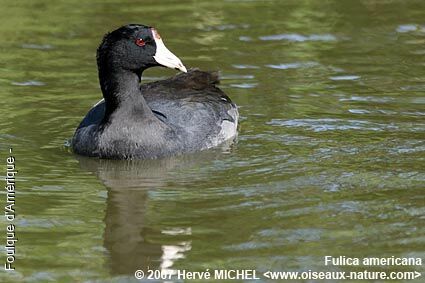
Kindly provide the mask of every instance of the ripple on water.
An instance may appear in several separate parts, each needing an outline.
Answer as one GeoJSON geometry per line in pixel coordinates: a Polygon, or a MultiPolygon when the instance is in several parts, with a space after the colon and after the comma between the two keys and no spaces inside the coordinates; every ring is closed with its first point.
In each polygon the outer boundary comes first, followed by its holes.
{"type": "Polygon", "coordinates": [[[422,141],[405,141],[398,145],[392,148],[389,148],[388,151],[391,154],[396,154],[394,155],[403,154],[409,154],[421,152],[425,152],[425,143],[422,141]]]}
{"type": "Polygon", "coordinates": [[[406,33],[421,30],[421,31],[425,31],[425,26],[422,26],[422,27],[416,24],[402,24],[404,25],[399,25],[396,29],[397,32],[402,33],[406,33]]]}
{"type": "Polygon", "coordinates": [[[348,98],[341,98],[338,100],[342,102],[345,101],[366,102],[385,103],[391,102],[394,101],[394,98],[390,97],[385,97],[367,96],[351,96],[348,98]]]}
{"type": "Polygon", "coordinates": [[[225,249],[234,251],[249,250],[261,249],[274,247],[277,245],[283,245],[294,244],[300,242],[315,242],[320,240],[324,232],[320,229],[311,228],[287,229],[282,229],[274,228],[272,229],[265,229],[258,232],[252,236],[252,240],[247,242],[236,244],[226,246],[225,249]]]}
{"type": "Polygon", "coordinates": [[[33,80],[28,80],[30,81],[18,82],[13,81],[11,84],[17,86],[44,86],[45,84],[44,82],[33,80]]]}
{"type": "Polygon", "coordinates": [[[407,111],[405,112],[401,112],[401,114],[411,116],[425,116],[425,112],[416,111],[416,112],[407,111]]]}
{"type": "Polygon", "coordinates": [[[259,39],[265,41],[277,41],[284,40],[294,42],[316,41],[336,41],[337,39],[334,35],[328,34],[315,34],[304,36],[305,35],[295,34],[276,34],[278,35],[274,35],[260,36],[259,39]]]}
{"type": "Polygon", "coordinates": [[[419,85],[415,85],[401,86],[400,89],[404,91],[425,91],[425,84],[421,84],[419,85]]]}
{"type": "Polygon", "coordinates": [[[237,69],[258,69],[261,67],[253,65],[237,64],[233,64],[232,66],[237,69]]]}
{"type": "Polygon", "coordinates": [[[252,37],[246,36],[240,36],[239,39],[241,41],[249,42],[253,40],[252,37]]]}
{"type": "Polygon", "coordinates": [[[257,83],[241,83],[239,84],[230,84],[231,87],[246,89],[254,88],[259,84],[257,83]]]}
{"type": "Polygon", "coordinates": [[[360,76],[354,75],[343,75],[339,76],[335,76],[329,77],[331,80],[336,81],[353,80],[357,80],[361,78],[360,76]]]}
{"type": "Polygon", "coordinates": [[[284,69],[282,70],[288,69],[307,68],[309,68],[314,67],[319,65],[319,63],[315,62],[295,62],[293,63],[272,64],[269,64],[265,66],[267,67],[275,69],[284,69]]]}
{"type": "Polygon", "coordinates": [[[399,129],[394,125],[377,123],[361,120],[348,120],[340,119],[326,118],[324,119],[297,119],[287,120],[277,119],[273,119],[266,124],[277,126],[292,127],[297,127],[306,128],[315,132],[329,131],[342,130],[356,130],[379,131],[399,129]]]}
{"type": "Polygon", "coordinates": [[[256,78],[252,75],[236,75],[231,74],[227,75],[222,75],[220,78],[220,79],[225,80],[242,79],[252,79],[256,78]]]}
{"type": "Polygon", "coordinates": [[[21,47],[25,49],[29,49],[46,50],[53,49],[53,46],[49,44],[22,44],[21,47]]]}
{"type": "Polygon", "coordinates": [[[39,272],[35,272],[30,275],[28,279],[30,280],[28,281],[38,282],[43,281],[48,282],[57,281],[55,280],[56,278],[58,276],[53,273],[46,271],[41,271],[39,272]]]}
{"type": "Polygon", "coordinates": [[[203,28],[203,30],[208,31],[217,30],[221,31],[226,30],[245,29],[247,29],[251,26],[248,24],[224,24],[222,25],[214,26],[210,26],[203,28]]]}
{"type": "Polygon", "coordinates": [[[370,114],[371,112],[367,110],[363,109],[349,109],[348,111],[353,114],[370,114]]]}
{"type": "Polygon", "coordinates": [[[192,235],[192,231],[191,227],[186,228],[182,228],[172,227],[174,228],[165,229],[161,231],[162,234],[171,235],[192,235]]]}

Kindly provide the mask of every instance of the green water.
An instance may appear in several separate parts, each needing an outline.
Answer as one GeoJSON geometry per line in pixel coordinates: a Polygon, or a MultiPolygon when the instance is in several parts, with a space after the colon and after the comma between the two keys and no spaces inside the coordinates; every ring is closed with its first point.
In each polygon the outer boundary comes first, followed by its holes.
{"type": "MultiPolygon", "coordinates": [[[[135,270],[156,270],[255,269],[259,274],[266,271],[352,271],[360,268],[345,266],[324,266],[325,255],[353,257],[425,257],[425,40],[424,1],[230,1],[10,1],[0,0],[0,96],[2,108],[0,123],[0,153],[4,177],[9,147],[13,147],[18,173],[16,183],[16,272],[0,272],[0,282],[133,282],[135,270]],[[197,154],[155,161],[112,161],[81,158],[67,151],[64,144],[89,108],[101,98],[95,62],[95,50],[104,33],[126,23],[142,23],[156,26],[169,48],[188,66],[221,71],[221,87],[240,108],[241,124],[238,141],[229,148],[220,148],[197,154]]],[[[146,81],[172,76],[176,71],[157,68],[146,72],[146,81]]],[[[425,271],[424,266],[408,267],[372,267],[377,271],[425,271]]],[[[1,217],[1,255],[3,267],[6,219],[1,217]]],[[[3,207],[6,197],[4,189],[0,200],[3,207]]],[[[423,277],[408,282],[423,282],[423,277]]]]}

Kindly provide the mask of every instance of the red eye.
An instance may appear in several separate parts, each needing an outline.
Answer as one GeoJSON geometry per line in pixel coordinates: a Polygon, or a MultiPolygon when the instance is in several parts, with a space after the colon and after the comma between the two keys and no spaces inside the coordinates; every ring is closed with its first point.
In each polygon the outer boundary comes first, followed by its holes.
{"type": "Polygon", "coordinates": [[[137,45],[141,47],[145,45],[146,43],[143,39],[139,38],[138,39],[137,38],[135,42],[136,44],[137,45]]]}

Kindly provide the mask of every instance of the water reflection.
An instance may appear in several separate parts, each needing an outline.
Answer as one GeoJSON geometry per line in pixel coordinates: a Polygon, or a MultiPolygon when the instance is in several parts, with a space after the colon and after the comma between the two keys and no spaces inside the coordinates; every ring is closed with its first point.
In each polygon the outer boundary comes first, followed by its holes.
{"type": "Polygon", "coordinates": [[[104,245],[109,253],[109,266],[111,274],[115,275],[124,274],[133,274],[135,270],[140,269],[145,270],[150,269],[166,271],[174,273],[173,265],[178,260],[184,258],[186,253],[192,249],[190,237],[192,233],[192,227],[169,227],[165,224],[161,209],[157,210],[150,202],[151,198],[155,198],[156,189],[166,187],[172,182],[190,180],[191,172],[223,154],[222,150],[228,147],[199,153],[156,160],[133,160],[129,161],[117,160],[102,160],[77,156],[81,169],[93,172],[107,188],[107,196],[105,216],[104,245]]]}

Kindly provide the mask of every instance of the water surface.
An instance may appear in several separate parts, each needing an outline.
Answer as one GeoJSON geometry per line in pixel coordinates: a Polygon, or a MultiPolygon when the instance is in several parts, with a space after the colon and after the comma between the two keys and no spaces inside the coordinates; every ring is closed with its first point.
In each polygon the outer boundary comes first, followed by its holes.
{"type": "MultiPolygon", "coordinates": [[[[1,1],[0,52],[0,94],[3,109],[0,121],[0,153],[3,161],[12,146],[17,162],[17,249],[15,273],[0,272],[1,282],[131,282],[136,269],[186,270],[225,269],[255,269],[259,271],[353,270],[349,267],[324,267],[324,255],[355,257],[425,257],[424,209],[425,159],[425,29],[423,1],[143,1],[43,1],[1,1]],[[238,141],[229,148],[220,148],[197,154],[152,161],[106,161],[74,156],[63,146],[89,108],[100,99],[95,62],[95,50],[105,32],[130,22],[152,24],[159,30],[167,45],[187,66],[220,71],[222,76],[221,88],[240,106],[241,124],[238,141]]],[[[146,71],[144,82],[173,75],[173,70],[155,69],[146,71]]],[[[424,271],[424,266],[401,269],[424,271]]],[[[376,270],[400,271],[395,266],[376,270]]]]}

